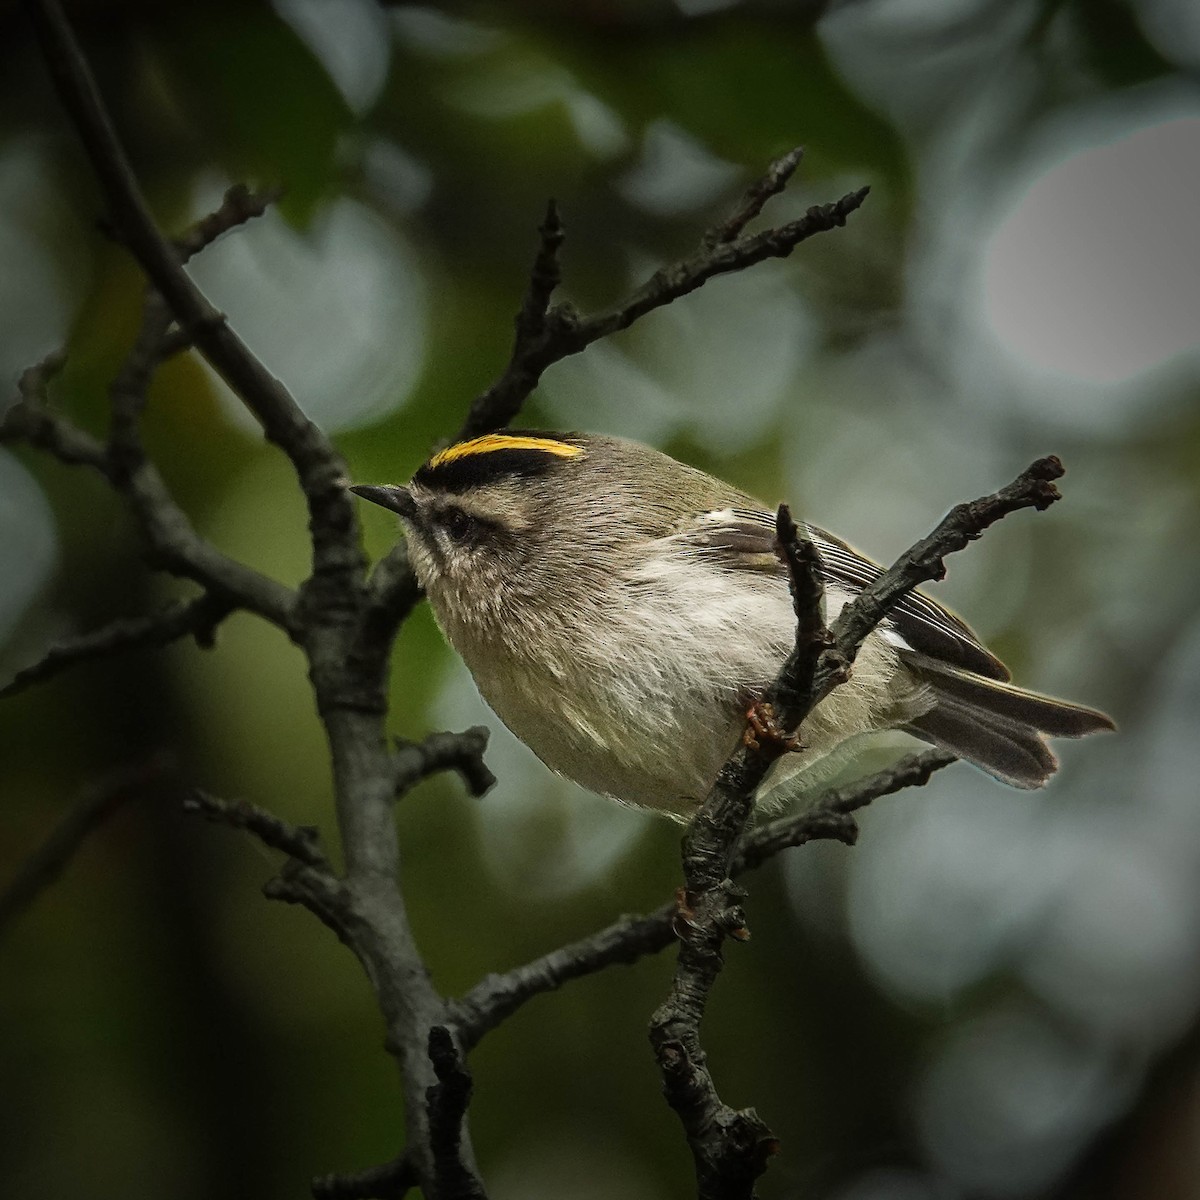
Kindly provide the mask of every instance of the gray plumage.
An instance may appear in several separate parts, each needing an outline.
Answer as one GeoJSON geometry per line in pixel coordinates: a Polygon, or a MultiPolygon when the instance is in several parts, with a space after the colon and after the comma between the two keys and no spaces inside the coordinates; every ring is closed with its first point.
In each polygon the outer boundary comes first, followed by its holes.
{"type": "MultiPolygon", "coordinates": [[[[435,455],[406,487],[363,487],[356,492],[399,513],[409,533],[411,559],[443,632],[470,669],[483,696],[502,719],[548,766],[593,790],[683,819],[693,812],[741,735],[747,707],[774,678],[794,639],[794,622],[785,572],[774,553],[774,514],[739,490],[640,444],[606,436],[532,432],[496,435],[435,455]]],[[[837,770],[862,735],[899,728],[951,751],[1007,783],[1024,788],[1042,786],[1058,766],[1042,735],[1077,737],[1113,726],[1105,714],[1016,688],[1003,665],[961,620],[921,593],[912,593],[863,644],[849,682],[836,689],[812,712],[799,731],[803,750],[779,760],[758,800],[783,801],[837,770]]],[[[829,620],[881,568],[815,526],[803,527],[819,552],[829,620]]]]}

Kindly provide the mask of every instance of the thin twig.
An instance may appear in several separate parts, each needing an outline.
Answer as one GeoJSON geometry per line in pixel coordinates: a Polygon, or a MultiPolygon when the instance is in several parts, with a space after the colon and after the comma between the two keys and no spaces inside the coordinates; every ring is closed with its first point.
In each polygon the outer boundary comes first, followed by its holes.
{"type": "Polygon", "coordinates": [[[959,760],[954,755],[942,750],[928,750],[907,756],[894,765],[863,780],[826,792],[818,806],[805,812],[781,817],[748,831],[738,848],[731,865],[731,875],[735,878],[744,872],[753,870],[782,851],[814,840],[832,838],[850,843],[856,839],[856,827],[851,814],[880,798],[908,788],[924,786],[935,772],[959,760]]]}
{"type": "Polygon", "coordinates": [[[362,1171],[330,1174],[314,1178],[310,1184],[314,1200],[402,1200],[419,1182],[412,1159],[406,1154],[402,1154],[394,1160],[362,1171]]]}
{"type": "Polygon", "coordinates": [[[508,1018],[533,997],[556,990],[566,982],[592,974],[618,963],[631,964],[648,955],[657,953],[673,942],[672,921],[676,906],[671,902],[648,914],[623,916],[599,931],[504,973],[487,975],[453,1005],[452,1016],[464,1046],[470,1050],[491,1030],[508,1018]]]}
{"type": "Polygon", "coordinates": [[[325,577],[363,569],[354,531],[356,518],[341,481],[347,476],[345,464],[327,436],[305,416],[283,384],[271,374],[227,324],[224,316],[205,296],[182,267],[180,252],[159,231],[116,133],[92,73],[57,0],[25,0],[59,94],[106,197],[111,224],[169,306],[181,328],[259,421],[267,438],[282,449],[294,465],[308,503],[314,540],[314,568],[325,577]]]}
{"type": "Polygon", "coordinates": [[[707,248],[733,241],[741,234],[748,223],[760,214],[766,203],[773,197],[783,191],[802,161],[805,148],[796,147],[772,162],[765,174],[748,188],[729,216],[706,232],[702,240],[702,245],[707,248]]]}
{"type": "Polygon", "coordinates": [[[335,874],[319,843],[319,830],[310,826],[295,826],[262,808],[245,800],[227,801],[195,788],[183,802],[184,811],[199,814],[211,822],[251,833],[264,845],[288,856],[278,874],[264,885],[263,892],[267,898],[304,906],[315,915],[340,939],[354,947],[351,933],[356,917],[353,898],[335,874]]]}
{"type": "Polygon", "coordinates": [[[462,1150],[463,1123],[473,1090],[473,1081],[448,1028],[437,1024],[429,1030],[428,1053],[438,1082],[429,1087],[426,1093],[429,1131],[435,1174],[435,1193],[439,1200],[488,1200],[481,1181],[463,1161],[462,1150]]]}
{"type": "Polygon", "coordinates": [[[552,296],[561,281],[561,270],[559,252],[565,236],[564,229],[555,201],[550,199],[544,219],[538,230],[540,237],[539,248],[531,270],[529,283],[524,300],[516,318],[514,354],[520,346],[536,339],[544,330],[552,296]]]}
{"type": "Polygon", "coordinates": [[[787,572],[796,623],[794,646],[777,682],[775,700],[782,708],[775,716],[784,730],[797,727],[790,722],[794,714],[807,714],[815,704],[814,680],[818,662],[830,653],[833,638],[824,621],[824,589],[819,555],[812,541],[804,535],[794,521],[788,505],[781,504],[776,515],[776,552],[787,572]]]}
{"type": "Polygon", "coordinates": [[[165,759],[158,757],[136,768],[119,772],[86,789],[61,818],[45,842],[23,862],[13,880],[0,891],[0,933],[49,886],[56,881],[90,834],[123,805],[134,798],[165,773],[165,759]]]}
{"type": "MultiPolygon", "coordinates": [[[[200,584],[204,589],[226,595],[279,626],[290,630],[296,598],[290,588],[222,553],[197,533],[170,493],[158,470],[142,456],[136,430],[130,426],[143,402],[138,389],[147,387],[155,355],[151,340],[140,335],[113,389],[115,450],[79,428],[51,407],[46,389],[64,361],[62,354],[54,354],[24,372],[19,383],[21,398],[0,417],[0,444],[21,442],[44,450],[66,465],[87,465],[100,473],[123,496],[141,527],[153,565],[200,584]]],[[[161,312],[155,318],[154,331],[162,331],[161,312]]]]}
{"type": "MultiPolygon", "coordinates": [[[[597,932],[504,973],[486,976],[453,1005],[453,1019],[464,1047],[470,1050],[489,1032],[535,996],[554,991],[567,982],[593,974],[615,964],[631,964],[668,947],[677,939],[673,928],[678,916],[677,903],[672,901],[645,915],[624,915],[597,932]]],[[[922,786],[934,772],[957,760],[941,750],[931,750],[908,756],[891,767],[823,795],[818,804],[802,812],[781,817],[747,832],[732,860],[729,874],[735,879],[787,849],[816,840],[854,841],[856,831],[851,814],[877,799],[909,787],[922,786]]]]}
{"type": "Polygon", "coordinates": [[[508,425],[549,366],[586,348],[589,344],[626,328],[646,314],[692,292],[717,275],[739,271],[771,257],[785,257],[808,238],[844,225],[847,217],[861,205],[870,189],[863,188],[829,204],[809,208],[802,218],[756,234],[740,236],[742,229],[770,197],[783,189],[800,159],[794,150],[773,164],[763,179],[749,190],[727,220],[708,231],[696,253],[658,270],[617,305],[589,316],[582,316],[568,303],[544,307],[559,280],[557,252],[563,235],[557,212],[553,207],[541,229],[542,240],[527,294],[516,323],[517,333],[508,364],[500,378],[474,401],[456,440],[474,436],[508,425]]]}
{"type": "Polygon", "coordinates": [[[195,599],[179,602],[152,616],[117,620],[93,632],[61,641],[50,648],[41,659],[17,672],[9,683],[0,688],[0,698],[11,696],[38,682],[52,677],[76,664],[115,654],[148,647],[160,647],[190,635],[205,649],[212,646],[216,628],[234,609],[229,598],[207,593],[195,599]]]}
{"type": "Polygon", "coordinates": [[[210,821],[250,832],[267,847],[281,852],[313,868],[333,874],[329,862],[319,845],[319,830],[310,826],[295,826],[256,805],[244,800],[227,801],[200,789],[194,789],[184,801],[183,810],[200,814],[210,821]]]}
{"type": "Polygon", "coordinates": [[[65,355],[58,350],[23,372],[18,381],[19,398],[0,415],[0,444],[24,443],[47,452],[67,466],[86,465],[107,476],[108,464],[105,448],[101,442],[49,407],[46,396],[49,385],[65,364],[65,355]]]}
{"type": "Polygon", "coordinates": [[[1041,512],[1062,497],[1053,481],[1063,476],[1065,468],[1056,456],[1048,456],[1036,460],[1010,484],[995,493],[955,506],[929,536],[916,543],[844,607],[831,627],[832,643],[829,653],[822,655],[813,689],[818,698],[835,684],[846,663],[853,661],[864,639],[907,594],[924,582],[945,578],[945,555],[962,550],[999,519],[1029,506],[1041,512]]]}
{"type": "Polygon", "coordinates": [[[242,183],[235,183],[227,189],[219,207],[196,222],[183,234],[174,239],[173,244],[182,261],[186,262],[206,248],[224,234],[264,214],[282,195],[282,189],[277,187],[255,190],[242,183]]]}
{"type": "Polygon", "coordinates": [[[483,760],[489,737],[489,730],[483,726],[474,726],[460,733],[440,732],[430,734],[420,743],[398,740],[394,758],[396,766],[395,787],[397,798],[402,797],[419,782],[437,772],[453,769],[458,773],[472,796],[481,797],[495,784],[496,779],[483,760]]]}
{"type": "Polygon", "coordinates": [[[695,1162],[699,1200],[751,1200],[755,1181],[778,1146],[768,1127],[752,1109],[733,1110],[719,1097],[698,1036],[709,994],[723,965],[721,950],[726,936],[747,937],[740,901],[743,893],[731,881],[736,847],[749,816],[755,795],[781,751],[792,748],[794,731],[831,688],[844,681],[861,643],[900,600],[921,582],[944,575],[944,555],[963,548],[996,520],[1023,507],[1045,508],[1059,496],[1051,481],[1063,473],[1059,460],[1045,457],[1000,491],[954,509],[929,536],[914,545],[843,611],[828,635],[821,620],[816,555],[805,552],[791,517],[782,509],[777,520],[778,554],[788,566],[798,621],[795,646],[783,668],[753,712],[774,720],[769,737],[748,736],[719,772],[714,786],[682,839],[685,888],[682,916],[685,930],[669,994],[652,1018],[650,1031],[667,1099],[680,1117],[695,1162]]]}

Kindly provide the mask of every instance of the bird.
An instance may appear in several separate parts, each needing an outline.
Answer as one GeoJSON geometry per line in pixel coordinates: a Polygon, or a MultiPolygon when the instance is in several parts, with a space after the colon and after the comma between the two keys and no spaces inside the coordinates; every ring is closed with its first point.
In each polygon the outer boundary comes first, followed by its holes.
{"type": "MultiPolygon", "coordinates": [[[[441,631],[470,671],[481,695],[508,728],[552,770],[599,794],[685,822],[698,810],[746,729],[746,715],[776,676],[796,640],[788,573],[777,554],[776,513],[738,488],[637,441],[593,433],[511,430],[463,439],[431,455],[407,484],[351,485],[351,492],[400,516],[409,559],[441,631]]],[[[863,642],[848,680],[828,693],[810,712],[758,791],[755,804],[766,810],[805,795],[846,766],[869,736],[896,729],[955,754],[1006,784],[1025,790],[1044,786],[1059,765],[1045,737],[1080,737],[1116,726],[1099,711],[1016,687],[1007,669],[962,619],[918,590],[904,598],[863,642]]],[[[827,622],[883,569],[845,542],[812,524],[797,527],[817,552],[827,622]]]]}

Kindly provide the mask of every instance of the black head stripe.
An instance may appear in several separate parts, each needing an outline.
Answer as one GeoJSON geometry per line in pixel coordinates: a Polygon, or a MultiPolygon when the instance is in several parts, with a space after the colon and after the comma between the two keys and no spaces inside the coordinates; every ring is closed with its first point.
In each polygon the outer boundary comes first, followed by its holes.
{"type": "Polygon", "coordinates": [[[511,478],[527,478],[545,475],[583,452],[582,448],[566,435],[548,435],[534,431],[528,432],[512,431],[507,433],[488,435],[449,447],[435,455],[419,469],[414,478],[415,483],[434,490],[453,493],[511,478]]]}

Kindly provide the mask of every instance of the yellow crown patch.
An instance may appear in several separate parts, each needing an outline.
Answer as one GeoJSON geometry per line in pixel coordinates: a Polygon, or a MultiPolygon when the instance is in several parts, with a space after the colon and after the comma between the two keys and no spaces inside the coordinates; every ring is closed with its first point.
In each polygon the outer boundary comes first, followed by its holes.
{"type": "Polygon", "coordinates": [[[482,436],[450,446],[434,455],[426,465],[432,470],[464,458],[506,450],[525,450],[542,452],[566,458],[574,457],[583,453],[582,447],[552,439],[526,435],[504,434],[497,433],[482,436]]]}

